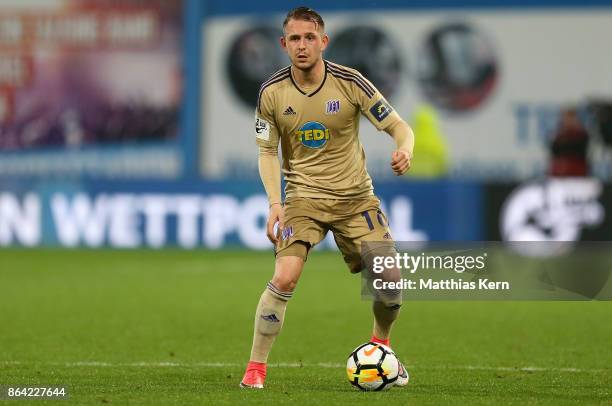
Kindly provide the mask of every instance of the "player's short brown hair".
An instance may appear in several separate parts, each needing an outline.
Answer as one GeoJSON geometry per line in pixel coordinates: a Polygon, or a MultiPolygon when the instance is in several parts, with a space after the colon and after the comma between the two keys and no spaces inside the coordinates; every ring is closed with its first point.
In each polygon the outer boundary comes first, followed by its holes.
{"type": "Polygon", "coordinates": [[[319,14],[314,10],[308,7],[302,6],[293,9],[289,11],[283,23],[283,31],[290,20],[297,20],[313,22],[316,28],[319,32],[324,32],[325,26],[324,22],[320,14],[319,14]]]}

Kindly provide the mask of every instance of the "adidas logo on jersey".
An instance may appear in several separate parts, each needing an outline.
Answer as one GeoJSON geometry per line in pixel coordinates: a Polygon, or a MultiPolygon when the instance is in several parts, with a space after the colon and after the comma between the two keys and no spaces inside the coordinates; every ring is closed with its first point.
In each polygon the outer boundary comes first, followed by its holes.
{"type": "Polygon", "coordinates": [[[283,115],[296,115],[297,113],[293,110],[291,106],[289,106],[283,113],[283,115]]]}

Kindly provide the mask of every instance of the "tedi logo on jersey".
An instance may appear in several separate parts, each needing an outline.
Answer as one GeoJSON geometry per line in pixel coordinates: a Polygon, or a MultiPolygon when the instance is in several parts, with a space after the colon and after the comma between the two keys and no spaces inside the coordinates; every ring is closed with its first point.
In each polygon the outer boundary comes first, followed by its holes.
{"type": "Polygon", "coordinates": [[[304,124],[300,129],[295,131],[295,134],[300,142],[305,146],[309,148],[318,149],[323,148],[326,144],[330,138],[330,131],[322,124],[318,122],[308,122],[304,124]]]}

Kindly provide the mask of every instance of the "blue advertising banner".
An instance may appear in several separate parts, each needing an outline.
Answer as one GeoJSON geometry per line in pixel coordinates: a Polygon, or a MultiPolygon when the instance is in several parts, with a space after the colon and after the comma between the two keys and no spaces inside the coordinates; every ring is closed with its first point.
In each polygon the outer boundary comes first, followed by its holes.
{"type": "MultiPolygon", "coordinates": [[[[64,182],[6,186],[0,189],[0,246],[48,246],[71,247],[158,248],[170,246],[185,248],[205,248],[244,247],[252,249],[272,249],[265,235],[265,227],[268,210],[267,199],[260,185],[250,182],[223,183],[207,182],[159,182],[154,184],[143,182],[64,182]]],[[[376,191],[381,200],[395,239],[407,241],[476,240],[482,238],[481,201],[481,188],[477,185],[440,182],[424,183],[378,183],[376,191]]],[[[328,236],[321,246],[329,248],[334,246],[332,236],[328,236]]]]}

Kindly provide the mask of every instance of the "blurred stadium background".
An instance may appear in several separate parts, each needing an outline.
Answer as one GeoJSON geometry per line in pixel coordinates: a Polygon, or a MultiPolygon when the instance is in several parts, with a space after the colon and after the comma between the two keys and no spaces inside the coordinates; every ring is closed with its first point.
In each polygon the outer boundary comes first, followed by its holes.
{"type": "MultiPolygon", "coordinates": [[[[252,134],[253,105],[260,82],[288,62],[278,46],[279,27],[290,2],[163,1],[5,0],[0,7],[0,246],[158,248],[170,246],[217,249],[226,247],[269,248],[263,230],[267,207],[256,169],[257,153],[252,134]]],[[[325,15],[332,40],[326,58],[358,68],[369,77],[413,126],[418,134],[414,167],[410,175],[396,180],[387,166],[393,142],[367,125],[361,126],[369,167],[397,240],[609,240],[612,236],[610,217],[612,165],[612,54],[605,51],[612,29],[611,1],[466,1],[459,7],[447,2],[396,1],[310,2],[325,15]]]]}
{"type": "MultiPolygon", "coordinates": [[[[277,44],[282,20],[295,1],[151,0],[1,0],[0,5],[0,325],[0,383],[71,383],[84,403],[140,403],[184,404],[208,399],[218,403],[245,400],[245,395],[223,395],[235,389],[250,347],[252,311],[272,269],[272,254],[264,232],[268,205],[257,172],[253,116],[257,87],[267,76],[288,63],[277,44]]],[[[397,241],[523,240],[528,241],[611,241],[612,237],[612,57],[612,0],[467,0],[460,3],[444,0],[334,1],[313,0],[306,3],[323,14],[331,40],[326,58],[357,68],[378,86],[417,134],[414,167],[406,177],[394,178],[388,164],[393,142],[364,122],[361,129],[370,171],[397,241]]],[[[412,303],[397,329],[397,348],[417,377],[410,396],[425,403],[537,402],[554,403],[568,397],[590,401],[610,401],[609,303],[495,303],[412,303]]],[[[371,321],[367,304],[357,299],[358,281],[345,275],[341,258],[332,252],[313,256],[272,361],[327,366],[328,376],[304,367],[276,372],[276,389],[285,400],[324,401],[349,388],[340,365],[345,354],[364,339],[371,321]],[[327,343],[321,352],[310,355],[306,341],[327,343]],[[292,391],[299,376],[302,394],[292,391]]],[[[328,238],[320,248],[334,250],[333,240],[328,238]]]]}

